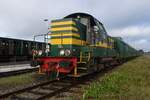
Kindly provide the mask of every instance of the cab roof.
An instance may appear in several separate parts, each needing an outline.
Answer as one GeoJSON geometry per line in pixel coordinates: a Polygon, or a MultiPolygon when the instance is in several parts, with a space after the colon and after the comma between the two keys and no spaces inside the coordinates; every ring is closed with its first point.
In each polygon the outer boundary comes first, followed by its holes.
{"type": "MultiPolygon", "coordinates": [[[[94,25],[95,24],[95,20],[99,21],[96,19],[96,18],[89,14],[85,13],[75,13],[68,15],[63,18],[77,18],[77,16],[78,16],[86,18],[90,18],[91,24],[94,25]]],[[[102,24],[101,21],[100,23],[102,24]]]]}

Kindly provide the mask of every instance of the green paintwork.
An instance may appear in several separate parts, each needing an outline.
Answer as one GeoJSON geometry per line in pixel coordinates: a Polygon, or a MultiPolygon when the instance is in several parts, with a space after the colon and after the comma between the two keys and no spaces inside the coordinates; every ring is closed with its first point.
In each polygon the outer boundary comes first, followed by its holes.
{"type": "Polygon", "coordinates": [[[76,27],[76,25],[69,24],[67,25],[61,25],[51,26],[51,28],[55,28],[68,27],[76,27]]]}
{"type": "Polygon", "coordinates": [[[74,36],[52,36],[51,39],[58,39],[63,38],[61,39],[66,38],[71,38],[80,39],[80,37],[74,36]]]}
{"type": "Polygon", "coordinates": [[[114,38],[115,42],[115,49],[118,53],[118,57],[121,58],[125,58],[135,56],[137,55],[137,51],[133,48],[120,39],[118,38],[114,38]]]}
{"type": "Polygon", "coordinates": [[[86,40],[86,26],[82,24],[78,21],[74,21],[76,22],[76,26],[79,32],[80,36],[80,37],[82,40],[86,40]]]}
{"type": "Polygon", "coordinates": [[[77,31],[71,30],[64,30],[62,31],[51,31],[52,34],[63,33],[79,33],[77,31]]]}
{"type": "Polygon", "coordinates": [[[54,22],[67,21],[71,21],[75,19],[71,18],[65,18],[63,19],[59,19],[53,20],[50,22],[54,22]]]}
{"type": "MultiPolygon", "coordinates": [[[[111,48],[107,48],[95,46],[83,45],[85,46],[77,45],[51,45],[51,49],[49,55],[49,56],[56,57],[61,57],[59,56],[66,57],[75,57],[79,58],[80,56],[80,52],[82,52],[84,56],[87,52],[91,52],[91,56],[95,58],[100,57],[118,57],[123,58],[132,56],[136,54],[136,50],[131,47],[121,40],[121,39],[113,37],[107,36],[106,39],[100,40],[106,43],[111,46],[111,45],[115,46],[111,48]],[[67,56],[63,55],[64,56],[60,55],[60,50],[65,50],[67,49],[71,51],[71,55],[67,56]],[[112,43],[111,39],[115,40],[112,43]]],[[[76,34],[76,33],[80,35],[80,38],[75,36],[54,36],[50,37],[53,39],[67,38],[72,38],[84,40],[86,41],[86,32],[87,30],[85,25],[80,23],[79,20],[76,20],[72,18],[63,18],[65,19],[54,20],[51,22],[57,22],[70,21],[74,21],[75,23],[75,25],[69,24],[71,25],[60,25],[52,26],[52,28],[68,27],[72,26],[77,28],[79,30],[77,31],[69,30],[57,31],[53,31],[50,33],[54,34],[67,33],[71,33],[76,34]]],[[[62,65],[66,66],[64,62],[62,62],[62,65]]]]}
{"type": "Polygon", "coordinates": [[[73,56],[79,56],[80,50],[80,46],[78,45],[62,45],[61,49],[60,46],[61,45],[52,45],[51,47],[51,51],[49,55],[52,56],[60,56],[60,50],[67,50],[65,49],[71,50],[71,55],[68,57],[73,56]]]}

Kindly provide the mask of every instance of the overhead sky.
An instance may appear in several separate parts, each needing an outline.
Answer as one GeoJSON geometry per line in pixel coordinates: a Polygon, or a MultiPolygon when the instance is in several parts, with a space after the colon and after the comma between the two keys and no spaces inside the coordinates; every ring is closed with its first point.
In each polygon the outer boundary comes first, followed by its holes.
{"type": "Polygon", "coordinates": [[[138,49],[142,49],[146,51],[150,51],[150,0],[0,0],[0,37],[7,37],[23,39],[31,40],[33,39],[33,35],[38,34],[46,33],[47,31],[48,26],[48,22],[44,22],[44,19],[49,19],[49,21],[53,19],[61,18],[69,14],[77,12],[89,13],[95,17],[103,23],[109,35],[114,36],[121,37],[128,43],[134,47],[138,49]]]}

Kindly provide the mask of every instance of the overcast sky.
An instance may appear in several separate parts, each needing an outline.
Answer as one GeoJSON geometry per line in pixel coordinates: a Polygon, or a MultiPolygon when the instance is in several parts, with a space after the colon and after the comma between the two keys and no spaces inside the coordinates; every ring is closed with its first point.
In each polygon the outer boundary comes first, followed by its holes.
{"type": "Polygon", "coordinates": [[[123,37],[124,40],[128,43],[134,47],[138,49],[144,49],[145,51],[149,51],[150,49],[150,0],[0,0],[0,36],[3,37],[7,37],[23,39],[32,40],[33,36],[33,35],[38,34],[47,33],[48,23],[43,21],[44,19],[48,19],[50,20],[54,19],[61,18],[69,14],[77,12],[82,12],[91,14],[103,23],[109,35],[114,36],[123,37]]]}

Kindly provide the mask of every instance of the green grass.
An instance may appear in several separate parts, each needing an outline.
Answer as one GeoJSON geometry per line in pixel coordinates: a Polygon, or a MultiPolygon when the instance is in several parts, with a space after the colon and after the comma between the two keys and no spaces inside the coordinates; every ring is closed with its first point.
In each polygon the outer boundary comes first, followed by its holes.
{"type": "Polygon", "coordinates": [[[33,74],[31,73],[27,73],[29,74],[25,74],[14,76],[2,78],[0,78],[0,88],[4,88],[9,86],[10,87],[11,87],[19,85],[27,84],[32,82],[34,78],[33,79],[33,74]]]}
{"type": "Polygon", "coordinates": [[[2,89],[12,88],[20,86],[26,86],[32,83],[34,83],[46,81],[52,79],[50,76],[40,74],[36,73],[27,73],[25,74],[24,74],[13,76],[8,77],[0,78],[0,89],[4,90],[2,89]]]}
{"type": "Polygon", "coordinates": [[[150,96],[150,56],[141,56],[143,57],[139,57],[120,66],[115,70],[111,73],[104,75],[104,76],[102,79],[100,76],[100,79],[92,83],[89,87],[85,88],[84,94],[83,95],[83,99],[106,100],[115,99],[113,100],[120,99],[138,100],[145,99],[149,100],[150,96]]]}

